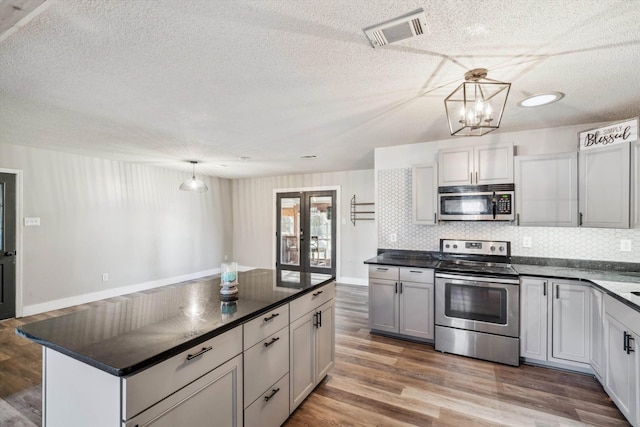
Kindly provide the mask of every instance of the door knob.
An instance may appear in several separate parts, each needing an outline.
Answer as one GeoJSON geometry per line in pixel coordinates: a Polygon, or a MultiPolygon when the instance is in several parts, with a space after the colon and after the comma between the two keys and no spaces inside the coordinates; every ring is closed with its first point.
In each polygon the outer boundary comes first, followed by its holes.
{"type": "Polygon", "coordinates": [[[10,257],[11,257],[15,255],[14,252],[8,251],[4,253],[5,256],[10,257]]]}

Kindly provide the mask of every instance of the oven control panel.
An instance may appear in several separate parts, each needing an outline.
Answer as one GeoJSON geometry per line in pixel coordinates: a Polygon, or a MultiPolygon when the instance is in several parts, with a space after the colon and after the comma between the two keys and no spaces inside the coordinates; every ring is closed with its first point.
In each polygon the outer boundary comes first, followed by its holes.
{"type": "Polygon", "coordinates": [[[503,241],[488,241],[466,240],[455,240],[441,239],[440,246],[440,251],[444,253],[461,254],[486,255],[499,255],[510,256],[510,251],[509,242],[503,241]]]}

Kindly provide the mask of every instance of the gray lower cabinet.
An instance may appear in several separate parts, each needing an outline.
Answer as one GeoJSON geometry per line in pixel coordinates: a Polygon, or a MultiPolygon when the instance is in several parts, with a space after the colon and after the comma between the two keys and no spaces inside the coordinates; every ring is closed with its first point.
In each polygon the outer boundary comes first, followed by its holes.
{"type": "Polygon", "coordinates": [[[521,320],[520,326],[521,357],[539,362],[551,362],[548,364],[559,364],[587,368],[591,358],[590,301],[590,285],[581,283],[577,281],[529,277],[521,277],[521,308],[520,312],[521,320]]]}
{"type": "Polygon", "coordinates": [[[371,265],[369,269],[369,325],[371,330],[426,340],[434,340],[434,269],[429,269],[371,265]]]}
{"type": "Polygon", "coordinates": [[[549,226],[578,227],[578,155],[575,151],[571,153],[551,154],[528,156],[515,156],[515,182],[516,224],[524,226],[549,226]]]}
{"type": "Polygon", "coordinates": [[[584,150],[579,153],[579,209],[581,218],[580,224],[585,227],[612,228],[630,228],[630,163],[631,151],[629,142],[600,148],[584,150]]]}
{"type": "Polygon", "coordinates": [[[590,359],[589,363],[595,374],[598,380],[602,383],[604,378],[604,297],[603,292],[591,286],[590,293],[590,359]]]}
{"type": "Polygon", "coordinates": [[[291,322],[289,330],[290,336],[290,380],[290,412],[294,411],[319,383],[333,366],[335,362],[335,319],[334,304],[335,284],[332,283],[305,297],[290,303],[290,314],[291,322]]]}
{"type": "Polygon", "coordinates": [[[604,298],[605,314],[605,378],[604,387],[607,393],[632,425],[640,427],[640,313],[626,306],[608,295],[604,298]]]}

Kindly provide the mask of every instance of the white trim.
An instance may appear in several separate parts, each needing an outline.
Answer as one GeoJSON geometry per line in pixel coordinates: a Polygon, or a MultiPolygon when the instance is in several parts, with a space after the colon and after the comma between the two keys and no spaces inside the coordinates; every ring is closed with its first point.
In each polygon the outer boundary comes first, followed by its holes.
{"type": "Polygon", "coordinates": [[[16,288],[15,293],[15,305],[16,317],[23,317],[23,257],[23,224],[22,220],[23,212],[23,170],[3,168],[0,167],[0,173],[6,173],[16,175],[16,262],[16,271],[15,284],[16,288]]]}
{"type": "Polygon", "coordinates": [[[28,316],[45,312],[64,308],[72,306],[132,293],[169,285],[208,276],[214,275],[220,273],[220,268],[216,268],[199,272],[141,283],[112,289],[55,300],[23,307],[22,316],[28,316]]]}
{"type": "Polygon", "coordinates": [[[338,276],[335,281],[339,284],[344,284],[362,286],[368,286],[368,279],[357,278],[353,277],[340,277],[338,276]]]}
{"type": "Polygon", "coordinates": [[[334,209],[336,217],[336,252],[334,260],[336,264],[336,277],[340,276],[341,269],[339,259],[340,261],[341,249],[341,215],[340,213],[342,208],[341,203],[341,185],[335,185],[333,186],[307,187],[291,188],[285,188],[273,189],[273,197],[272,204],[274,211],[274,220],[272,224],[272,236],[274,236],[274,240],[272,242],[272,260],[271,265],[275,267],[277,257],[275,239],[277,228],[277,193],[297,192],[318,191],[336,191],[336,203],[339,209],[334,209]]]}
{"type": "Polygon", "coordinates": [[[46,0],[38,6],[17,22],[0,36],[0,43],[7,39],[14,33],[27,24],[36,17],[48,9],[56,0],[46,0]]]}

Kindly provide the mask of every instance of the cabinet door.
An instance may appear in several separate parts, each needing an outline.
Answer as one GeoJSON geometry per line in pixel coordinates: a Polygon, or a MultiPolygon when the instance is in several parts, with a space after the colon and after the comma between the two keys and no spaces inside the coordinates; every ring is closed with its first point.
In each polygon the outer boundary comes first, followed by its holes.
{"type": "MultiPolygon", "coordinates": [[[[628,328],[606,312],[605,317],[605,333],[606,345],[605,349],[606,359],[605,389],[611,398],[616,404],[622,413],[630,420],[632,420],[632,415],[637,415],[637,410],[636,405],[638,404],[636,395],[637,391],[637,360],[639,356],[637,351],[630,354],[624,349],[625,338],[624,334],[629,332],[628,328]]],[[[637,340],[634,344],[637,350],[637,340]]]]}
{"type": "Polygon", "coordinates": [[[590,324],[589,320],[590,306],[590,286],[586,285],[556,281],[551,281],[552,295],[552,357],[576,362],[589,363],[590,357],[590,324]]]}
{"type": "Polygon", "coordinates": [[[517,219],[518,225],[529,226],[557,226],[574,227],[578,225],[578,156],[576,152],[560,154],[529,156],[516,156],[515,161],[515,196],[517,219]]]}
{"type": "Polygon", "coordinates": [[[632,220],[634,228],[640,228],[640,140],[634,143],[633,147],[632,160],[633,166],[631,184],[632,182],[632,220]]]}
{"type": "Polygon", "coordinates": [[[521,332],[520,334],[521,356],[527,358],[541,360],[546,360],[547,356],[547,301],[548,283],[546,279],[526,278],[522,278],[520,287],[521,309],[521,332]]]}
{"type": "Polygon", "coordinates": [[[315,385],[315,342],[316,338],[315,333],[315,310],[301,317],[290,325],[290,411],[294,411],[295,409],[313,389],[315,385]]]}
{"type": "Polygon", "coordinates": [[[242,397],[242,356],[239,355],[140,414],[126,423],[126,427],[143,426],[163,427],[211,425],[213,419],[216,426],[243,426],[242,397]]]}
{"type": "Polygon", "coordinates": [[[431,225],[436,224],[437,202],[437,179],[438,173],[436,164],[427,164],[423,165],[414,165],[412,171],[412,204],[413,224],[431,225]]]}
{"type": "Polygon", "coordinates": [[[316,335],[316,374],[315,383],[318,384],[326,375],[330,369],[334,366],[335,358],[335,320],[334,301],[332,300],[318,309],[319,317],[318,325],[315,331],[316,335]]]}
{"type": "Polygon", "coordinates": [[[468,185],[473,184],[473,147],[463,147],[461,148],[455,148],[439,150],[439,176],[438,182],[440,186],[468,185]]]}
{"type": "Polygon", "coordinates": [[[604,350],[604,316],[603,293],[597,289],[592,287],[590,291],[590,365],[599,381],[603,382],[604,350]]]}
{"type": "Polygon", "coordinates": [[[403,281],[400,285],[400,317],[399,332],[402,334],[427,339],[434,339],[434,287],[433,283],[427,283],[407,282],[403,281]]]}
{"type": "Polygon", "coordinates": [[[369,284],[369,323],[370,329],[388,332],[399,332],[399,315],[398,311],[399,305],[399,296],[398,292],[399,282],[390,280],[374,278],[370,277],[369,284]]]}
{"type": "Polygon", "coordinates": [[[630,147],[629,142],[608,147],[580,151],[579,156],[579,198],[581,221],[581,225],[587,227],[612,228],[630,228],[630,147]]]}
{"type": "Polygon", "coordinates": [[[475,173],[474,180],[474,184],[483,185],[493,184],[514,183],[513,152],[513,144],[507,143],[505,144],[494,144],[474,147],[474,169],[475,173]]]}

